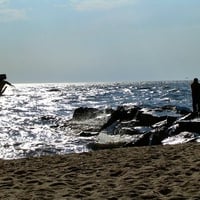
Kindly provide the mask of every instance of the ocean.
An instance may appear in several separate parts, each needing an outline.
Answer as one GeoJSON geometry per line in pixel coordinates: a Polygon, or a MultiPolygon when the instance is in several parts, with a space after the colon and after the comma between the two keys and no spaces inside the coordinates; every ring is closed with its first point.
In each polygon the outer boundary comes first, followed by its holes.
{"type": "Polygon", "coordinates": [[[35,84],[15,84],[15,88],[9,87],[3,96],[0,97],[0,159],[15,159],[27,157],[58,154],[79,153],[89,151],[85,145],[90,141],[95,140],[95,136],[89,139],[83,138],[73,132],[70,128],[64,129],[58,129],[52,128],[55,122],[62,124],[66,121],[72,118],[75,109],[81,107],[87,107],[103,109],[108,108],[116,108],[121,105],[150,107],[170,105],[184,107],[192,109],[191,101],[190,81],[159,81],[155,82],[143,82],[113,83],[41,83],[35,84]],[[45,118],[52,119],[47,121],[41,119],[45,118]]]}

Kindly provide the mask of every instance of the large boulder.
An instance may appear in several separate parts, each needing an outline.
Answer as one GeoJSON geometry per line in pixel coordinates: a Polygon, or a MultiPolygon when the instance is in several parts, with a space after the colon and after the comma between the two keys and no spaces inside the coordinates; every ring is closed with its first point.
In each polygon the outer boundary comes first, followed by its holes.
{"type": "Polygon", "coordinates": [[[200,121],[190,120],[181,120],[183,121],[179,121],[177,122],[169,128],[169,135],[176,135],[180,133],[181,132],[186,132],[184,131],[191,132],[200,133],[200,121]]]}
{"type": "Polygon", "coordinates": [[[175,143],[179,141],[185,142],[194,141],[194,134],[200,134],[200,119],[196,117],[196,115],[190,112],[187,109],[174,106],[170,106],[151,108],[130,107],[124,106],[119,106],[116,110],[110,109],[106,110],[102,109],[83,107],[77,108],[74,112],[72,119],[65,123],[65,126],[71,129],[81,137],[88,137],[90,142],[87,148],[95,149],[114,148],[118,147],[135,146],[160,145],[167,143],[175,143]],[[96,139],[103,134],[104,141],[102,142],[96,139]],[[113,141],[109,141],[110,136],[114,138],[113,141]]]}
{"type": "Polygon", "coordinates": [[[94,118],[99,114],[100,114],[100,110],[99,110],[96,108],[80,107],[76,109],[75,110],[73,115],[73,119],[76,120],[84,120],[94,118]]]}
{"type": "Polygon", "coordinates": [[[140,110],[137,115],[136,120],[137,118],[138,124],[136,125],[145,126],[153,126],[155,124],[167,119],[171,121],[175,121],[176,120],[178,116],[177,116],[173,114],[170,115],[163,111],[164,110],[148,109],[144,108],[140,110]]]}
{"type": "Polygon", "coordinates": [[[113,111],[110,117],[106,123],[101,127],[100,131],[101,131],[109,127],[113,124],[117,122],[118,121],[122,122],[123,121],[129,121],[135,118],[138,112],[139,108],[138,107],[128,108],[127,110],[127,108],[123,106],[119,106],[116,110],[113,111]]]}

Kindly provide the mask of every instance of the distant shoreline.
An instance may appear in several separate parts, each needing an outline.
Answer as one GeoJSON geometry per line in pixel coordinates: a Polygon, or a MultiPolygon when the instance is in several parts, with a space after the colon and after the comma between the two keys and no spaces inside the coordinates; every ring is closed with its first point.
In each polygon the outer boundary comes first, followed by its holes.
{"type": "Polygon", "coordinates": [[[150,81],[151,80],[143,81],[145,80],[137,81],[101,81],[103,82],[99,81],[95,82],[91,81],[90,83],[90,81],[86,82],[82,81],[84,82],[58,82],[60,81],[56,82],[13,82],[13,84],[22,85],[20,84],[25,84],[29,85],[34,84],[63,84],[76,85],[89,84],[87,85],[100,84],[129,84],[136,83],[134,84],[141,83],[156,83],[161,82],[165,83],[178,82],[176,83],[181,82],[192,82],[192,78],[191,80],[158,80],[152,81],[154,80],[150,81]]]}

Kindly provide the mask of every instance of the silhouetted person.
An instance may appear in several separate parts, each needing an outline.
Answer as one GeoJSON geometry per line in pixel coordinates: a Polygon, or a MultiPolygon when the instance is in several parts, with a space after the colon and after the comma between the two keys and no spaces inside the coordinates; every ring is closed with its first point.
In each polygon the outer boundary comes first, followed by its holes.
{"type": "Polygon", "coordinates": [[[6,75],[5,74],[1,74],[0,77],[0,96],[4,93],[7,87],[6,85],[13,86],[12,84],[5,80],[6,79],[6,75]]]}
{"type": "Polygon", "coordinates": [[[194,78],[193,83],[191,85],[192,96],[192,100],[193,112],[200,112],[200,85],[197,78],[194,78]]]}

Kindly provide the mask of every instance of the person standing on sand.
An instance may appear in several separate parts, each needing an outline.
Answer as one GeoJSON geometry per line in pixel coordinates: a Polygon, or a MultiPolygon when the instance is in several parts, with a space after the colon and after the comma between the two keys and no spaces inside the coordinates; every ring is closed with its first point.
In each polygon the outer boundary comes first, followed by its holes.
{"type": "Polygon", "coordinates": [[[191,85],[192,96],[192,100],[193,112],[200,112],[200,85],[197,78],[194,78],[193,83],[191,85]]]}

